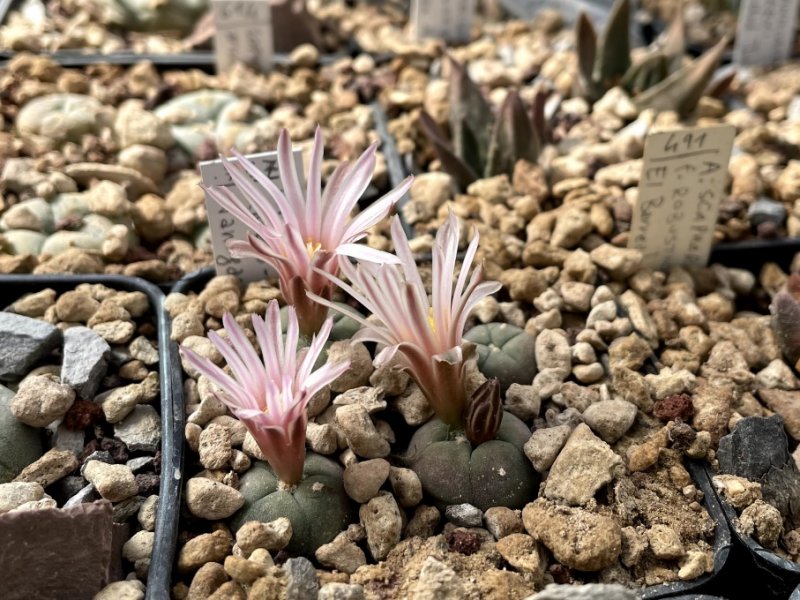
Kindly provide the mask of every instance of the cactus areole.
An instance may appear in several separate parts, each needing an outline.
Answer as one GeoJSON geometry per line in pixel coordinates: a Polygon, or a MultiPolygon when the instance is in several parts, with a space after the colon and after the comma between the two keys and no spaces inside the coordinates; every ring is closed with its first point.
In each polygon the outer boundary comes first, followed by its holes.
{"type": "Polygon", "coordinates": [[[502,419],[496,434],[491,440],[475,445],[468,440],[464,430],[450,426],[437,419],[431,420],[417,431],[411,439],[406,462],[417,474],[427,495],[440,507],[465,503],[471,504],[484,511],[495,506],[503,506],[514,509],[522,508],[525,504],[535,498],[539,482],[539,476],[533,469],[522,448],[530,436],[530,430],[524,422],[509,413],[502,413],[502,419]]]}

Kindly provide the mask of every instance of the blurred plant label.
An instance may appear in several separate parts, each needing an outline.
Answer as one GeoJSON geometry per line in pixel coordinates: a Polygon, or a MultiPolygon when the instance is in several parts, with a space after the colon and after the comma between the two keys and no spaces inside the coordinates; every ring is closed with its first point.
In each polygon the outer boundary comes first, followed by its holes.
{"type": "Polygon", "coordinates": [[[728,166],[735,134],[735,127],[730,125],[701,128],[690,128],[651,134],[646,138],[643,164],[639,186],[638,202],[634,210],[628,246],[642,250],[646,267],[665,268],[675,265],[706,266],[709,257],[719,210],[728,176],[728,166]]]}
{"type": "MultiPolygon", "coordinates": [[[[266,264],[253,258],[234,258],[226,246],[229,240],[246,240],[250,229],[236,217],[222,207],[206,193],[205,199],[216,271],[218,275],[234,275],[246,282],[262,280],[266,277],[274,274],[266,264]]],[[[208,187],[219,186],[228,188],[249,207],[248,203],[233,182],[221,160],[200,162],[199,168],[203,184],[208,187]]],[[[278,188],[282,190],[278,167],[277,151],[246,155],[278,188]]],[[[301,183],[303,179],[302,153],[300,149],[294,149],[295,164],[301,183]]],[[[230,158],[230,162],[237,162],[236,158],[230,158]]]]}
{"type": "Polygon", "coordinates": [[[453,42],[465,42],[470,40],[470,32],[476,8],[476,0],[412,0],[411,7],[411,20],[413,33],[417,39],[436,38],[453,42]]]}
{"type": "Polygon", "coordinates": [[[743,0],[740,6],[734,53],[734,63],[742,65],[761,65],[768,66],[785,61],[789,58],[792,49],[798,10],[798,0],[743,0]]]}
{"type": "Polygon", "coordinates": [[[238,62],[245,64],[260,72],[266,72],[271,69],[274,50],[271,4],[264,0],[212,0],[215,29],[214,43],[217,72],[221,73],[230,69],[238,62]]]}

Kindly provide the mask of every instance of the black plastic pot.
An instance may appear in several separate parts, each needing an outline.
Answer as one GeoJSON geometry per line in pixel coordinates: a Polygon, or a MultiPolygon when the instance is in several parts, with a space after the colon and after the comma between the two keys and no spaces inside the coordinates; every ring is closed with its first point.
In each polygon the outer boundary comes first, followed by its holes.
{"type": "Polygon", "coordinates": [[[719,584],[718,579],[726,565],[732,546],[732,540],[731,533],[714,490],[705,464],[697,461],[687,461],[686,467],[692,477],[694,484],[703,492],[704,498],[703,504],[715,524],[714,555],[714,566],[713,571],[700,577],[693,581],[670,583],[644,588],[641,597],[645,600],[652,600],[678,597],[695,598],[694,592],[701,594],[710,590],[715,584],[719,584]]]}
{"type": "MultiPolygon", "coordinates": [[[[731,549],[731,532],[713,489],[706,467],[703,463],[691,461],[686,466],[695,484],[704,494],[704,504],[716,526],[714,544],[714,568],[712,572],[704,575],[693,581],[683,582],[675,582],[644,588],[641,597],[645,600],[655,600],[672,598],[679,594],[684,594],[696,591],[706,591],[714,583],[725,566],[731,549]]],[[[199,293],[216,272],[211,266],[194,272],[184,277],[171,290],[176,293],[199,293]]],[[[182,388],[176,388],[182,392],[182,388]]]]}
{"type": "MultiPolygon", "coordinates": [[[[82,67],[99,64],[110,64],[124,66],[133,66],[145,61],[151,62],[158,70],[175,69],[198,69],[208,72],[214,72],[216,68],[214,53],[210,51],[198,51],[176,54],[141,54],[130,52],[118,52],[106,54],[86,53],[79,51],[59,51],[52,53],[42,53],[58,64],[65,67],[82,67]]],[[[273,57],[273,64],[284,67],[290,65],[290,58],[288,54],[275,53],[273,57]]],[[[348,55],[342,54],[328,54],[320,56],[320,65],[330,64],[348,55]]],[[[5,51],[0,51],[0,67],[4,67],[7,62],[17,53],[5,51]]]]}
{"type": "Polygon", "coordinates": [[[788,271],[794,257],[800,250],[800,238],[792,238],[788,237],[772,240],[752,240],[719,244],[712,249],[710,264],[719,263],[729,267],[746,269],[757,274],[765,263],[772,262],[776,263],[783,269],[788,271]]]}
{"type": "Polygon", "coordinates": [[[5,306],[25,294],[50,287],[60,293],[74,288],[81,283],[102,284],[115,289],[130,291],[140,291],[147,295],[155,318],[158,335],[159,360],[161,435],[161,462],[159,500],[156,521],[154,547],[148,577],[146,596],[147,600],[168,600],[170,596],[170,581],[177,540],[178,518],[182,485],[183,435],[185,417],[180,389],[182,385],[181,370],[176,349],[170,340],[170,329],[168,319],[163,309],[164,295],[158,287],[139,278],[105,275],[0,275],[0,305],[5,306]]]}
{"type": "Polygon", "coordinates": [[[714,493],[736,541],[743,551],[739,561],[743,567],[751,572],[749,579],[758,586],[758,598],[766,600],[783,600],[791,596],[791,600],[800,600],[800,565],[782,558],[773,552],[763,547],[752,538],[739,530],[738,522],[738,516],[734,508],[719,494],[713,489],[714,493]]]}

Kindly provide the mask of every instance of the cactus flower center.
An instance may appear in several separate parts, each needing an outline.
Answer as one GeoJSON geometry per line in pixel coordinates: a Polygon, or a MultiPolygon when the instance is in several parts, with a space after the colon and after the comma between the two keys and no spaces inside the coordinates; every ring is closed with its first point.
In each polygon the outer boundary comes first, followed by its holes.
{"type": "Polygon", "coordinates": [[[433,314],[433,307],[429,307],[428,310],[428,323],[431,330],[434,334],[436,333],[436,329],[435,322],[433,314]]]}
{"type": "Polygon", "coordinates": [[[312,258],[316,252],[320,250],[322,246],[320,242],[315,242],[310,239],[306,241],[306,248],[309,258],[312,258]]]}

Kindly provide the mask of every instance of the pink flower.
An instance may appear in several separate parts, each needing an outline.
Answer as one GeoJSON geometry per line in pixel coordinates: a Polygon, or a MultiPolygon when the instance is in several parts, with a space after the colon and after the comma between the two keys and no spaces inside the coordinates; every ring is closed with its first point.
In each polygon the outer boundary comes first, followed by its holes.
{"type": "Polygon", "coordinates": [[[452,213],[437,234],[433,250],[432,297],[428,296],[398,218],[392,221],[392,238],[400,265],[388,259],[382,262],[362,260],[355,266],[344,260],[340,267],[352,284],[346,283],[334,275],[324,274],[363,305],[378,321],[368,320],[354,311],[342,308],[321,297],[309,294],[311,298],[360,322],[364,326],[352,339],[376,342],[384,347],[374,360],[377,367],[398,355],[400,363],[421,388],[439,418],[452,425],[460,425],[465,402],[464,374],[465,362],[475,349],[471,344],[463,342],[463,331],[470,312],[481,299],[499,290],[501,286],[498,282],[482,282],[482,269],[480,265],[468,276],[477,249],[479,238],[477,231],[468,248],[454,287],[453,281],[458,249],[459,228],[457,219],[452,213]]]}
{"type": "Polygon", "coordinates": [[[255,439],[273,470],[280,480],[292,486],[301,480],[304,466],[307,416],[306,407],[310,398],[349,368],[349,362],[327,364],[312,372],[332,327],[333,319],[327,319],[308,347],[297,352],[299,333],[297,317],[293,307],[289,307],[286,341],[282,340],[279,305],[275,299],[268,306],[266,320],[252,314],[252,322],[262,357],[260,358],[243,331],[230,314],[223,315],[223,325],[229,337],[227,341],[211,330],[207,336],[226,361],[232,375],[227,374],[209,360],[199,356],[187,347],[180,347],[181,356],[195,369],[219,388],[218,397],[246,426],[255,439]]]}
{"type": "Polygon", "coordinates": [[[322,131],[317,127],[305,195],[296,171],[289,134],[283,129],[278,142],[278,163],[283,192],[259,169],[235,150],[236,163],[225,160],[224,165],[253,212],[228,189],[221,187],[207,188],[208,193],[224,208],[246,223],[252,231],[246,240],[229,241],[228,246],[235,257],[255,257],[271,266],[279,273],[281,291],[285,300],[297,308],[301,332],[308,336],[319,330],[327,314],[327,309],[306,297],[306,290],[327,299],[332,296],[332,284],[322,273],[334,275],[338,273],[340,255],[371,259],[375,251],[362,244],[355,243],[365,237],[370,228],[388,215],[393,206],[409,189],[412,179],[408,179],[351,220],[350,214],[369,184],[374,171],[377,143],[370,146],[354,164],[342,163],[336,169],[321,192],[321,168],[324,145],[322,131]]]}

